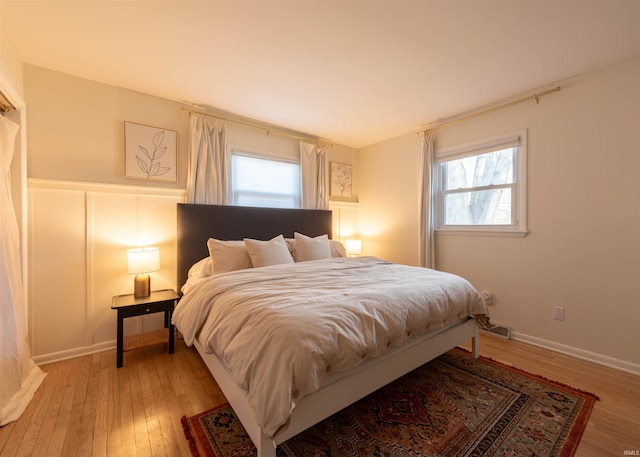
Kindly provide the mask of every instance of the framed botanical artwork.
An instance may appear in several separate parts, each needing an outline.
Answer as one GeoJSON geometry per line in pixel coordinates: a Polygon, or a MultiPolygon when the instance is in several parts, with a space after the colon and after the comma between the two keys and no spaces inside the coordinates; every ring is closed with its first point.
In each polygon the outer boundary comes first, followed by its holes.
{"type": "Polygon", "coordinates": [[[331,162],[330,167],[330,196],[340,198],[352,198],[352,165],[335,162],[331,162]]]}
{"type": "Polygon", "coordinates": [[[124,122],[125,152],[125,177],[152,181],[177,182],[177,131],[165,129],[129,122],[124,122]]]}

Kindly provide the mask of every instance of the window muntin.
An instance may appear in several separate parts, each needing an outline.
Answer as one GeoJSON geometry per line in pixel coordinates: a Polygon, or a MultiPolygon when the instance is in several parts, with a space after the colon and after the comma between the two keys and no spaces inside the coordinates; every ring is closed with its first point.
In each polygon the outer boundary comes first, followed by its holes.
{"type": "Polygon", "coordinates": [[[515,177],[513,171],[513,167],[515,156],[515,147],[481,154],[468,156],[442,163],[443,196],[445,209],[444,218],[444,225],[511,225],[513,221],[512,195],[514,191],[515,177]]]}
{"type": "Polygon", "coordinates": [[[300,208],[301,202],[301,179],[299,162],[285,159],[233,150],[231,153],[229,186],[230,204],[240,206],[252,206],[286,208],[300,208]]]}
{"type": "Polygon", "coordinates": [[[438,208],[437,215],[437,229],[443,231],[458,231],[526,233],[526,131],[517,134],[493,139],[440,152],[437,155],[438,185],[436,203],[438,208]]]}

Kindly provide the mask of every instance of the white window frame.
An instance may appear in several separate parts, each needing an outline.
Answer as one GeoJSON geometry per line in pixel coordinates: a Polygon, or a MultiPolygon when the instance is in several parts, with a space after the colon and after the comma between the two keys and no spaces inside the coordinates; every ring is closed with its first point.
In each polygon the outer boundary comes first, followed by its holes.
{"type": "MultiPolygon", "coordinates": [[[[270,160],[279,162],[283,162],[301,165],[299,157],[295,157],[287,156],[270,152],[261,151],[236,145],[227,145],[226,153],[227,192],[229,205],[236,205],[234,198],[232,159],[233,154],[256,158],[257,159],[270,160]]],[[[298,196],[297,206],[293,207],[298,209],[302,207],[302,195],[301,172],[300,175],[300,193],[298,196]]]]}
{"type": "MultiPolygon", "coordinates": [[[[521,130],[482,140],[436,151],[436,163],[435,172],[436,194],[434,199],[436,206],[436,230],[437,234],[458,235],[501,236],[524,237],[527,233],[527,129],[521,130]],[[449,161],[471,156],[478,155],[510,147],[515,144],[514,163],[514,183],[510,186],[512,190],[512,223],[508,225],[445,225],[445,192],[443,188],[443,169],[442,164],[449,161]]],[[[493,187],[493,186],[471,188],[479,190],[493,187]]]]}

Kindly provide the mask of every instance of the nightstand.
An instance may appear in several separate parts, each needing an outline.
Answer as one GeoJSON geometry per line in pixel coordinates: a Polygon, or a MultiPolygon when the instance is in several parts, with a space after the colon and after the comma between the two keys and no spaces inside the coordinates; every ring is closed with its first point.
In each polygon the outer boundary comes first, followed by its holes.
{"type": "Polygon", "coordinates": [[[151,292],[149,296],[136,298],[133,294],[113,296],[111,308],[117,310],[117,368],[123,367],[123,352],[168,342],[169,354],[174,354],[174,328],[171,322],[172,314],[179,296],[174,290],[166,289],[151,292]],[[123,322],[125,318],[152,314],[164,311],[164,328],[125,337],[123,333],[123,322]]]}

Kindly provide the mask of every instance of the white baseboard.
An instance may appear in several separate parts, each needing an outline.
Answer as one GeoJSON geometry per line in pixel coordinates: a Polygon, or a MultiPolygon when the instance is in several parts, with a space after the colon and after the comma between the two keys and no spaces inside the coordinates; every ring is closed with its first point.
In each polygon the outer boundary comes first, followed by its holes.
{"type": "MultiPolygon", "coordinates": [[[[69,359],[92,354],[109,350],[116,348],[116,340],[109,341],[100,343],[89,346],[85,346],[62,351],[58,352],[35,356],[32,358],[37,365],[42,365],[61,361],[69,359]]],[[[116,362],[114,353],[114,364],[116,362]]]]}
{"type": "Polygon", "coordinates": [[[611,357],[570,346],[532,336],[517,332],[512,331],[511,334],[512,339],[534,345],[560,353],[605,366],[627,372],[636,375],[640,375],[640,365],[611,357]]]}
{"type": "MultiPolygon", "coordinates": [[[[592,352],[517,332],[512,331],[510,335],[513,340],[520,341],[584,360],[630,373],[636,375],[640,375],[640,365],[592,352]]],[[[46,354],[33,357],[34,362],[38,365],[51,363],[113,349],[116,347],[116,341],[113,340],[89,346],[81,347],[54,353],[46,354]]]]}

